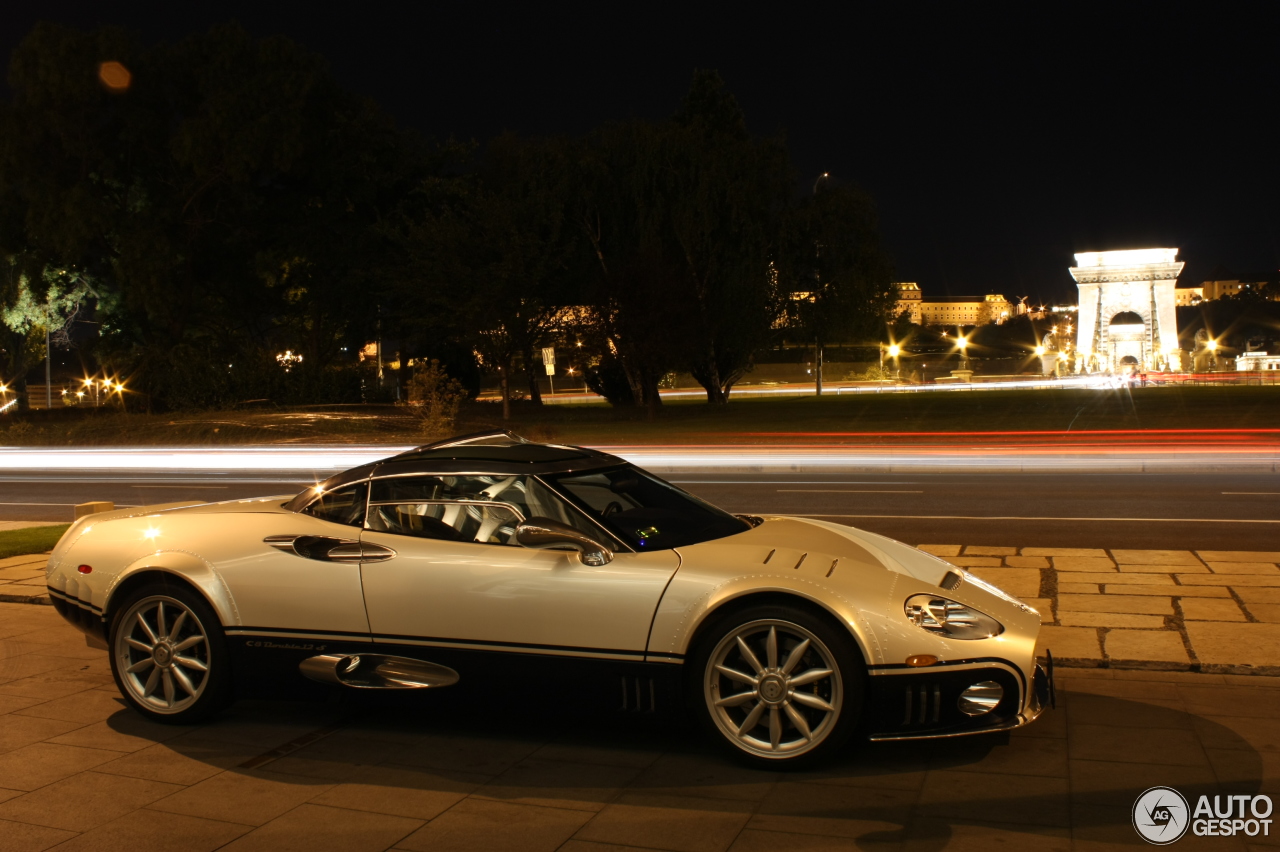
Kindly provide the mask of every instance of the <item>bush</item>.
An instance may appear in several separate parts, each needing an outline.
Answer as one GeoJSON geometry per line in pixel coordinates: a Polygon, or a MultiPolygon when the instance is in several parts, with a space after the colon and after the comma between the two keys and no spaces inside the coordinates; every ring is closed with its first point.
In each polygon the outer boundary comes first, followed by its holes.
{"type": "Polygon", "coordinates": [[[888,380],[893,378],[893,371],[874,364],[868,367],[865,372],[861,373],[854,371],[848,372],[844,377],[844,381],[881,381],[888,380]]]}
{"type": "Polygon", "coordinates": [[[420,419],[420,430],[426,438],[433,438],[451,435],[457,417],[459,405],[468,396],[461,383],[449,377],[438,360],[433,359],[416,367],[406,389],[408,400],[402,404],[420,419]]]}
{"type": "Polygon", "coordinates": [[[616,356],[606,355],[599,364],[587,367],[583,374],[586,385],[593,392],[603,397],[614,407],[630,407],[635,405],[634,396],[620,361],[616,356]]]}

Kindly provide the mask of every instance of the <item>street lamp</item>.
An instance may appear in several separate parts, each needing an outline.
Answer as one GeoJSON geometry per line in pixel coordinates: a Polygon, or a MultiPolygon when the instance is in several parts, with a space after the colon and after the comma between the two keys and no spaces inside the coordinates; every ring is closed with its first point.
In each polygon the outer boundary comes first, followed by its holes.
{"type": "Polygon", "coordinates": [[[292,350],[286,350],[286,352],[276,356],[277,361],[288,373],[296,365],[303,361],[303,355],[293,353],[292,350]]]}
{"type": "Polygon", "coordinates": [[[961,369],[969,370],[969,365],[967,351],[968,342],[967,337],[959,336],[956,344],[960,351],[961,357],[961,369]]]}

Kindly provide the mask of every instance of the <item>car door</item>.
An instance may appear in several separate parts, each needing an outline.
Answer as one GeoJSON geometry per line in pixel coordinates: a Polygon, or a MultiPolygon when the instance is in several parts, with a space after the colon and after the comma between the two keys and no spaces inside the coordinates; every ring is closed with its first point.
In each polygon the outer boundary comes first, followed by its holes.
{"type": "Polygon", "coordinates": [[[368,642],[368,624],[361,590],[359,537],[364,516],[368,485],[364,481],[322,495],[299,513],[266,513],[244,516],[236,535],[252,538],[252,546],[243,555],[216,560],[221,574],[233,592],[239,621],[229,632],[262,634],[283,631],[296,634],[345,636],[355,641],[368,642]]]}
{"type": "Polygon", "coordinates": [[[361,545],[366,559],[361,568],[367,613],[375,641],[489,650],[631,659],[642,658],[656,606],[680,559],[673,550],[645,553],[620,552],[605,566],[584,566],[574,551],[524,549],[515,542],[515,527],[528,516],[549,517],[604,538],[604,533],[533,477],[406,477],[397,481],[375,480],[361,545]]]}

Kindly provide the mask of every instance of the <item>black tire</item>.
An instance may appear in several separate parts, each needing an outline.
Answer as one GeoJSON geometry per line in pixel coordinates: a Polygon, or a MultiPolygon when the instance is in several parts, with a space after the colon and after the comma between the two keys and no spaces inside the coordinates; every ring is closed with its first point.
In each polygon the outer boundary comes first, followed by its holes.
{"type": "Polygon", "coordinates": [[[807,767],[831,758],[847,743],[858,723],[866,695],[866,671],[863,657],[852,635],[830,617],[793,604],[762,604],[735,609],[717,617],[703,630],[689,662],[687,693],[692,710],[711,737],[736,758],[758,767],[777,769],[807,767]],[[832,675],[794,684],[793,678],[828,670],[832,675]],[[752,676],[753,684],[742,677],[728,677],[716,665],[752,676]],[[776,648],[771,667],[768,652],[769,630],[773,628],[776,648]],[[755,666],[737,643],[742,636],[759,667],[755,666]],[[804,639],[809,641],[796,661],[788,660],[804,639]],[[751,695],[735,704],[721,707],[716,701],[732,702],[751,695]],[[759,706],[755,722],[743,730],[759,706]]]}
{"type": "Polygon", "coordinates": [[[133,590],[115,609],[107,636],[112,673],[122,695],[137,712],[150,720],[167,724],[189,724],[205,720],[225,708],[231,701],[231,670],[224,632],[215,612],[200,594],[180,582],[160,579],[133,590]],[[140,647],[151,645],[149,652],[140,647]]]}

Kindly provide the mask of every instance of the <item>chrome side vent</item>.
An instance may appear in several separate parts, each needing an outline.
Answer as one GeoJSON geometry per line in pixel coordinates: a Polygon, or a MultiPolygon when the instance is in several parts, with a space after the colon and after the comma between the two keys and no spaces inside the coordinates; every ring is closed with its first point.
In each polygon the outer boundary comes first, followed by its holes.
{"type": "Polygon", "coordinates": [[[962,575],[954,571],[948,571],[944,576],[939,584],[940,587],[948,591],[956,589],[962,584],[963,580],[962,575]]]}
{"type": "Polygon", "coordinates": [[[941,701],[941,686],[936,684],[931,686],[927,685],[910,686],[904,690],[904,712],[902,726],[908,726],[918,724],[936,724],[940,721],[941,701]]]}
{"type": "Polygon", "coordinates": [[[764,559],[762,564],[768,564],[776,552],[776,549],[771,549],[764,559]]]}
{"type": "Polygon", "coordinates": [[[416,659],[374,654],[342,655],[325,654],[307,658],[299,664],[299,672],[308,678],[319,682],[366,689],[416,689],[449,686],[458,682],[459,674],[448,667],[416,659]]]}
{"type": "Polygon", "coordinates": [[[838,566],[839,558],[833,560],[830,567],[826,573],[826,577],[830,578],[838,566]]]}
{"type": "Polygon", "coordinates": [[[635,712],[652,713],[656,712],[656,686],[653,678],[645,678],[638,676],[621,676],[621,703],[619,710],[625,712],[635,712]]]}
{"type": "Polygon", "coordinates": [[[793,570],[799,569],[806,559],[808,554],[804,552],[793,567],[793,570]]]}

